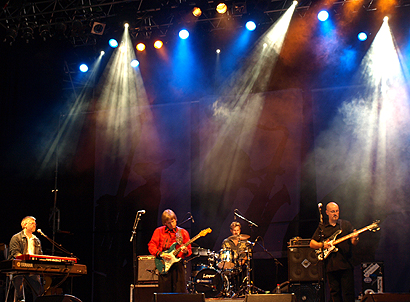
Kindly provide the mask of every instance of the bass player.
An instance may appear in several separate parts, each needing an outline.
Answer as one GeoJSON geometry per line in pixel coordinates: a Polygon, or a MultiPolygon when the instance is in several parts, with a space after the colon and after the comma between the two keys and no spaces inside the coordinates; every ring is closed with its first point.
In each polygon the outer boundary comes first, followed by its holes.
{"type": "MultiPolygon", "coordinates": [[[[175,247],[180,250],[179,254],[175,256],[179,258],[186,258],[192,254],[191,245],[184,246],[190,239],[189,233],[184,229],[177,226],[177,218],[173,210],[167,209],[162,214],[161,218],[163,226],[156,228],[148,245],[149,253],[164,261],[172,261],[173,257],[169,254],[172,251],[168,251],[174,243],[177,243],[175,247]]],[[[185,270],[182,259],[181,261],[174,262],[167,272],[163,274],[159,274],[158,281],[158,292],[163,293],[186,293],[187,291],[185,277],[185,270]]]]}
{"type": "Polygon", "coordinates": [[[332,201],[327,204],[326,209],[326,213],[328,217],[328,222],[323,224],[321,223],[314,233],[310,242],[310,247],[314,249],[334,250],[325,259],[325,266],[331,297],[331,301],[336,302],[355,302],[354,283],[354,273],[353,266],[351,262],[352,252],[352,246],[358,244],[359,239],[358,234],[354,234],[350,239],[337,244],[337,248],[333,247],[332,243],[329,239],[332,235],[341,230],[340,237],[347,235],[355,231],[351,223],[346,220],[339,219],[339,208],[338,204],[332,201]]]}

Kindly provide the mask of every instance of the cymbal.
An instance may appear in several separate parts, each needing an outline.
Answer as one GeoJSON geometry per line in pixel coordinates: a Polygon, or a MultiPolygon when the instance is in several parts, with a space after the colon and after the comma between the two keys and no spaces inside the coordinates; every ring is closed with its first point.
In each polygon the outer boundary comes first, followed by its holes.
{"type": "Polygon", "coordinates": [[[240,241],[249,239],[250,237],[250,235],[242,234],[238,235],[233,235],[229,237],[228,238],[228,239],[233,240],[240,240],[240,241]]]}

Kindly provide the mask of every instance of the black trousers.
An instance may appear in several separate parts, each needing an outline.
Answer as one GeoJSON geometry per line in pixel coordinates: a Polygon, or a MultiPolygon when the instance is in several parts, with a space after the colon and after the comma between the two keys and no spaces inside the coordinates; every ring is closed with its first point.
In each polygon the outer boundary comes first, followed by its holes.
{"type": "Polygon", "coordinates": [[[336,302],[355,302],[354,285],[354,274],[352,269],[348,269],[344,270],[340,270],[331,272],[327,272],[328,281],[330,290],[331,301],[336,302]]]}
{"type": "Polygon", "coordinates": [[[187,292],[185,276],[185,269],[183,264],[181,259],[181,261],[174,263],[166,274],[160,274],[158,280],[158,293],[185,293],[187,292]]]}

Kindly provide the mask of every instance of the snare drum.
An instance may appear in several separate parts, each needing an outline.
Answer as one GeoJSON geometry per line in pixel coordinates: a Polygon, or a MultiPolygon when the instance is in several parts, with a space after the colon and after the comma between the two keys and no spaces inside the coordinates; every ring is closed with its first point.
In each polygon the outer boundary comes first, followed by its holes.
{"type": "Polygon", "coordinates": [[[235,267],[235,263],[234,254],[232,250],[228,249],[221,249],[219,255],[219,259],[217,265],[219,269],[227,269],[229,270],[234,268],[235,267]]]}
{"type": "Polygon", "coordinates": [[[198,272],[195,278],[194,283],[195,291],[199,293],[204,293],[206,298],[212,298],[224,295],[229,289],[229,279],[224,275],[215,269],[211,268],[205,268],[198,272]]]}

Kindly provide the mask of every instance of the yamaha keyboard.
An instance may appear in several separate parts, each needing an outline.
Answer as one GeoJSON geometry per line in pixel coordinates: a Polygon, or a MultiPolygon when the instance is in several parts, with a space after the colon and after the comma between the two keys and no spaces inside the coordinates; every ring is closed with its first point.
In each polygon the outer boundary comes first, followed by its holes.
{"type": "Polygon", "coordinates": [[[22,255],[15,257],[19,259],[0,261],[0,273],[34,273],[54,275],[61,275],[78,276],[87,274],[87,269],[86,265],[78,264],[76,263],[77,259],[70,257],[61,257],[42,255],[22,255]]]}

